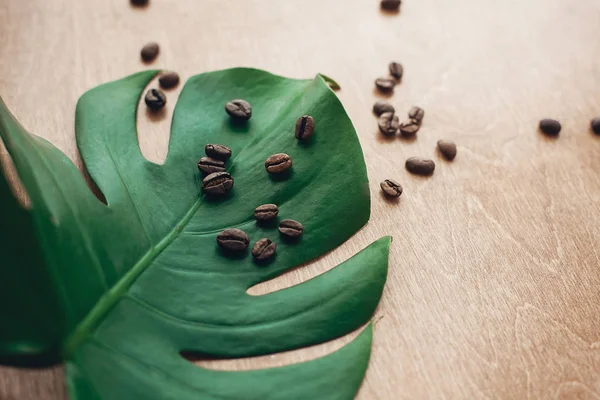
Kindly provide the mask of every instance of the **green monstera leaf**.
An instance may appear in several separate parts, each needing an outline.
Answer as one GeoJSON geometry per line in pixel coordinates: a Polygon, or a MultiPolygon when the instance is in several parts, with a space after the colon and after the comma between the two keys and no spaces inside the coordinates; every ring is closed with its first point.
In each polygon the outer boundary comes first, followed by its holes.
{"type": "Polygon", "coordinates": [[[350,399],[356,394],[368,364],[372,334],[370,324],[347,346],[323,358],[279,368],[245,371],[215,371],[196,366],[181,355],[186,352],[217,358],[235,358],[269,354],[325,342],[353,331],[369,321],[379,301],[386,278],[390,237],[382,238],[327,273],[293,287],[260,296],[248,295],[248,288],[278,276],[339,246],[368,221],[370,203],[366,169],[354,128],[337,97],[319,75],[313,80],[291,80],[253,69],[233,69],[196,75],[186,83],[175,109],[168,155],[162,166],[148,161],[140,153],[136,131],[136,109],[143,90],[158,72],[149,70],[93,89],[80,98],[76,112],[77,143],[87,169],[107,199],[106,205],[96,199],[73,164],[50,143],[25,131],[0,101],[0,133],[32,204],[27,211],[16,202],[3,176],[0,180],[2,226],[0,282],[0,361],[14,365],[35,365],[65,362],[70,397],[77,400],[191,399],[350,399]],[[203,197],[196,163],[208,142],[228,145],[234,152],[227,166],[236,181],[231,196],[216,201],[203,197]],[[234,258],[222,253],[216,243],[216,235],[228,226],[245,230],[253,242],[266,236],[278,244],[276,258],[267,265],[257,265],[248,252],[234,258]],[[258,226],[253,219],[253,208],[266,202],[280,205],[279,219],[294,219],[304,223],[305,233],[296,243],[281,240],[276,226],[258,226]],[[265,172],[264,161],[270,154],[287,152],[294,161],[292,173],[284,179],[274,179],[265,172]],[[242,97],[253,105],[253,118],[246,124],[234,125],[224,111],[225,102],[242,97]],[[302,145],[292,135],[296,119],[305,113],[314,116],[317,125],[312,142],[302,145]]]}

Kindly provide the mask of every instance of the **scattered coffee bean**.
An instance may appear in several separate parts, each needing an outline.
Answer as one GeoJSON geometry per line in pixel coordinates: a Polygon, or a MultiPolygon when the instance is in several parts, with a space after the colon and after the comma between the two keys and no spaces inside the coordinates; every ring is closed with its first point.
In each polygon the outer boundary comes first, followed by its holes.
{"type": "Polygon", "coordinates": [[[395,109],[394,108],[390,103],[383,101],[380,100],[375,103],[373,107],[373,113],[377,115],[377,116],[381,116],[381,114],[388,112],[395,113],[395,109]]]}
{"type": "Polygon", "coordinates": [[[263,261],[268,259],[272,257],[276,250],[276,243],[272,242],[269,238],[264,238],[257,241],[254,245],[251,252],[254,258],[259,261],[263,261]]]}
{"type": "Polygon", "coordinates": [[[302,235],[303,231],[303,227],[302,224],[294,220],[287,219],[281,221],[279,225],[279,232],[285,236],[292,238],[296,238],[302,235]]]}
{"type": "Polygon", "coordinates": [[[237,120],[241,120],[245,121],[250,119],[252,115],[252,107],[246,100],[237,99],[229,102],[225,105],[225,109],[228,114],[233,118],[237,120]]]}
{"type": "Polygon", "coordinates": [[[135,6],[144,6],[148,4],[149,0],[130,0],[131,4],[135,6]]]}
{"type": "Polygon", "coordinates": [[[314,120],[312,116],[305,115],[297,119],[295,131],[295,135],[298,140],[307,140],[311,138],[314,132],[315,124],[314,120]]]}
{"type": "Polygon", "coordinates": [[[227,161],[231,157],[232,153],[231,149],[227,146],[216,144],[207,144],[205,147],[205,151],[206,155],[212,158],[223,161],[227,161]]]}
{"type": "Polygon", "coordinates": [[[386,112],[381,115],[378,122],[378,126],[381,133],[386,136],[394,136],[397,132],[399,128],[399,120],[398,116],[390,112],[386,112]]]}
{"type": "Polygon", "coordinates": [[[389,92],[393,90],[396,84],[396,83],[393,79],[389,78],[379,78],[375,80],[375,84],[378,90],[384,92],[389,92]]]}
{"type": "Polygon", "coordinates": [[[146,44],[142,49],[141,52],[141,57],[144,62],[150,62],[154,60],[158,55],[160,50],[158,44],[154,42],[146,44]]]}
{"type": "Polygon", "coordinates": [[[283,153],[279,153],[271,156],[265,161],[265,167],[268,173],[277,174],[285,171],[292,167],[292,161],[288,154],[283,153]]]}
{"type": "Polygon", "coordinates": [[[412,157],[407,159],[405,165],[406,169],[410,172],[414,174],[421,175],[429,175],[433,174],[435,168],[435,164],[433,160],[416,157],[412,157]]]}
{"type": "Polygon", "coordinates": [[[394,11],[398,10],[399,7],[401,3],[401,0],[381,0],[381,8],[385,10],[394,11]]]}
{"type": "Polygon", "coordinates": [[[164,107],[167,101],[165,94],[161,91],[157,89],[150,89],[146,94],[144,99],[147,107],[153,110],[158,110],[164,107]]]}
{"type": "Polygon", "coordinates": [[[162,73],[160,77],[159,78],[159,82],[160,86],[164,89],[169,89],[174,87],[178,85],[180,80],[179,76],[176,72],[172,71],[169,71],[162,73]]]}
{"type": "Polygon", "coordinates": [[[403,66],[399,63],[395,62],[391,62],[389,65],[389,71],[392,76],[396,79],[399,80],[402,78],[403,74],[403,66]]]}
{"type": "Polygon", "coordinates": [[[212,173],[225,171],[225,162],[208,157],[202,157],[199,161],[197,165],[199,170],[206,174],[212,174],[212,173]]]}
{"type": "Polygon", "coordinates": [[[552,119],[542,119],[539,124],[539,129],[545,134],[551,136],[556,136],[560,133],[561,129],[561,125],[559,121],[552,119]]]}
{"type": "Polygon", "coordinates": [[[457,148],[455,143],[451,141],[447,140],[438,140],[437,145],[438,149],[443,156],[448,160],[451,161],[456,157],[457,153],[457,148]]]}
{"type": "Polygon", "coordinates": [[[415,120],[420,124],[421,123],[424,117],[424,110],[419,107],[415,106],[414,106],[409,110],[408,117],[415,120]]]}
{"type": "Polygon", "coordinates": [[[420,128],[420,126],[419,121],[418,121],[414,119],[410,119],[401,123],[399,128],[400,132],[403,137],[413,137],[417,133],[420,128]]]}
{"type": "Polygon", "coordinates": [[[219,246],[225,250],[229,251],[238,252],[244,251],[249,245],[249,238],[247,234],[243,231],[235,228],[231,228],[223,231],[218,234],[216,239],[219,246]]]}
{"type": "Polygon", "coordinates": [[[400,197],[403,191],[403,189],[401,185],[397,182],[393,180],[387,179],[385,181],[381,182],[380,186],[385,195],[389,197],[400,197]]]}
{"type": "Polygon", "coordinates": [[[225,172],[216,172],[211,174],[210,174],[203,179],[202,186],[203,192],[208,195],[213,196],[217,196],[222,195],[228,192],[233,188],[234,182],[232,177],[229,173],[225,172]]]}
{"type": "Polygon", "coordinates": [[[600,117],[596,118],[591,121],[591,126],[592,130],[596,135],[600,135],[600,117]]]}
{"type": "Polygon", "coordinates": [[[278,209],[277,205],[273,204],[265,204],[256,208],[254,212],[254,218],[260,222],[264,222],[272,220],[276,218],[278,214],[278,209]]]}

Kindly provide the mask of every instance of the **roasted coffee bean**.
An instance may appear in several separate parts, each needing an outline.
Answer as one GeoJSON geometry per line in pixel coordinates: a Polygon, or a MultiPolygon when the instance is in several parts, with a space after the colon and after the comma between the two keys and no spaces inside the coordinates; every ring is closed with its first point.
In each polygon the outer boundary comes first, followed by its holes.
{"type": "Polygon", "coordinates": [[[158,110],[164,107],[167,101],[165,94],[161,91],[157,89],[150,89],[146,94],[144,99],[147,107],[153,110],[158,110]]]}
{"type": "Polygon", "coordinates": [[[307,140],[311,138],[314,132],[315,124],[314,120],[312,116],[305,115],[297,119],[295,129],[295,135],[298,140],[307,140]]]}
{"type": "Polygon", "coordinates": [[[268,172],[274,174],[280,173],[285,171],[292,167],[292,161],[288,154],[283,153],[279,153],[271,156],[265,161],[265,167],[268,172]]]}
{"type": "Polygon", "coordinates": [[[389,65],[389,71],[392,76],[396,79],[399,80],[402,78],[403,74],[403,66],[399,63],[395,62],[391,62],[389,65]]]}
{"type": "Polygon", "coordinates": [[[381,116],[384,113],[388,112],[395,113],[395,109],[392,105],[385,101],[378,101],[374,104],[373,109],[373,113],[377,115],[377,116],[381,116]]]}
{"type": "Polygon", "coordinates": [[[228,114],[233,118],[237,120],[241,120],[245,121],[250,119],[252,115],[252,108],[250,104],[246,101],[241,99],[236,99],[229,102],[225,105],[225,109],[228,114]]]}
{"type": "Polygon", "coordinates": [[[396,134],[398,130],[400,125],[398,116],[397,116],[390,112],[386,112],[381,115],[378,122],[378,126],[381,133],[386,136],[392,136],[396,134]]]}
{"type": "Polygon", "coordinates": [[[396,84],[396,83],[393,79],[389,78],[379,78],[375,80],[375,84],[378,90],[382,91],[383,92],[389,92],[393,90],[396,84]]]}
{"type": "Polygon", "coordinates": [[[281,221],[279,225],[279,232],[285,236],[292,238],[296,238],[302,235],[303,231],[303,227],[302,224],[294,220],[287,219],[281,221]]]}
{"type": "Polygon", "coordinates": [[[256,208],[254,212],[254,217],[257,221],[262,222],[273,220],[277,217],[279,211],[277,205],[273,204],[265,204],[256,208]]]}
{"type": "Polygon", "coordinates": [[[406,169],[410,172],[414,174],[421,175],[429,175],[433,174],[435,168],[435,164],[433,160],[416,157],[412,157],[407,159],[405,165],[406,169]]]}
{"type": "Polygon", "coordinates": [[[389,197],[400,197],[403,191],[403,189],[401,185],[397,182],[393,180],[387,179],[385,181],[381,182],[380,186],[385,195],[389,197]]]}
{"type": "Polygon", "coordinates": [[[381,8],[386,10],[393,11],[394,11],[398,10],[401,3],[401,0],[381,0],[381,8]]]}
{"type": "Polygon", "coordinates": [[[144,62],[150,62],[154,60],[158,55],[160,50],[158,44],[154,42],[146,44],[142,49],[141,52],[141,57],[144,62]]]}
{"type": "Polygon", "coordinates": [[[144,6],[148,4],[149,0],[130,0],[131,4],[135,6],[144,6]]]}
{"type": "Polygon", "coordinates": [[[424,117],[424,110],[416,106],[414,106],[409,110],[408,117],[415,120],[420,124],[422,121],[424,117]]]}
{"type": "Polygon", "coordinates": [[[438,140],[437,145],[438,149],[443,156],[448,160],[451,161],[456,157],[457,153],[457,148],[455,143],[451,141],[447,140],[438,140]]]}
{"type": "Polygon", "coordinates": [[[164,89],[169,89],[174,87],[178,85],[180,80],[179,76],[176,72],[172,71],[169,71],[162,73],[160,77],[159,78],[159,82],[160,86],[164,89]]]}
{"type": "Polygon", "coordinates": [[[229,173],[225,172],[216,172],[207,176],[203,179],[202,186],[203,192],[208,195],[213,196],[217,196],[222,195],[228,192],[233,188],[234,182],[232,177],[229,173]]]}
{"type": "Polygon", "coordinates": [[[600,117],[596,118],[591,121],[591,126],[592,130],[596,135],[600,135],[600,117]]]}
{"type": "Polygon", "coordinates": [[[205,147],[205,151],[206,155],[212,158],[223,161],[227,161],[231,157],[232,153],[231,149],[227,146],[216,144],[207,144],[205,147]]]}
{"type": "Polygon", "coordinates": [[[414,137],[420,128],[420,125],[418,121],[414,119],[409,119],[409,120],[402,122],[399,127],[400,132],[403,137],[414,137]]]}
{"type": "Polygon", "coordinates": [[[254,245],[251,251],[254,258],[258,261],[263,261],[268,259],[272,257],[276,250],[276,243],[272,242],[269,238],[264,238],[257,241],[254,245]]]}
{"type": "Polygon", "coordinates": [[[559,121],[552,119],[542,119],[539,124],[539,129],[545,134],[551,136],[556,136],[560,133],[561,129],[561,125],[559,121]]]}
{"type": "Polygon", "coordinates": [[[212,174],[212,173],[225,171],[225,164],[223,161],[214,159],[210,157],[202,157],[197,164],[200,171],[206,174],[212,174]]]}
{"type": "Polygon", "coordinates": [[[249,238],[247,234],[243,231],[235,228],[231,228],[223,231],[218,234],[216,239],[219,246],[225,250],[229,251],[238,252],[244,251],[249,245],[249,238]]]}

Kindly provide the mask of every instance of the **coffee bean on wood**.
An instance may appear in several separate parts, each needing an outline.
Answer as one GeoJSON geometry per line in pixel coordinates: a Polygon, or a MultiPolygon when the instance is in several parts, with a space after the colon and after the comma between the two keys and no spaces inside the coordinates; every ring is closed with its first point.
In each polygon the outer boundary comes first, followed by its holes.
{"type": "Polygon", "coordinates": [[[234,119],[242,121],[245,121],[250,119],[252,115],[252,108],[250,104],[246,101],[241,99],[236,99],[229,102],[225,105],[225,109],[228,114],[234,119]]]}
{"type": "Polygon", "coordinates": [[[409,120],[402,122],[399,127],[400,132],[402,136],[407,137],[414,137],[420,128],[420,122],[414,119],[409,119],[409,120]]]}
{"type": "Polygon", "coordinates": [[[403,74],[403,66],[399,63],[395,62],[391,62],[388,67],[390,73],[395,79],[399,80],[402,78],[403,74]]]}
{"type": "Polygon", "coordinates": [[[285,236],[292,238],[296,238],[301,236],[303,232],[303,226],[300,222],[293,220],[287,219],[281,221],[278,228],[280,233],[285,236]]]}
{"type": "Polygon", "coordinates": [[[295,131],[295,135],[298,140],[307,140],[311,138],[314,132],[315,124],[314,120],[312,116],[305,115],[301,117],[296,121],[295,131]]]}
{"type": "Polygon", "coordinates": [[[600,135],[600,117],[596,118],[591,121],[591,128],[593,132],[597,135],[600,135]]]}
{"type": "Polygon", "coordinates": [[[257,241],[254,245],[251,252],[254,258],[258,261],[264,261],[271,258],[274,254],[276,250],[276,243],[272,242],[269,238],[264,238],[257,241]]]}
{"type": "Polygon", "coordinates": [[[391,11],[395,11],[399,9],[401,2],[401,0],[381,0],[381,8],[385,10],[391,11]]]}
{"type": "Polygon", "coordinates": [[[386,112],[381,115],[378,122],[378,127],[381,133],[386,136],[394,136],[398,130],[400,125],[398,116],[390,112],[386,112]]]}
{"type": "Polygon", "coordinates": [[[381,116],[381,114],[388,112],[395,113],[395,110],[393,106],[389,103],[385,101],[380,100],[375,103],[373,107],[373,113],[377,115],[377,116],[381,116]]]}
{"type": "Polygon", "coordinates": [[[416,157],[412,157],[407,159],[405,165],[406,169],[410,172],[414,174],[421,175],[432,175],[435,169],[435,164],[433,160],[416,157]]]}
{"type": "Polygon", "coordinates": [[[540,131],[547,135],[552,136],[556,136],[560,133],[561,129],[561,125],[559,121],[552,119],[542,119],[539,124],[539,127],[540,131]]]}
{"type": "Polygon", "coordinates": [[[229,173],[225,172],[216,172],[209,175],[204,178],[202,184],[202,188],[204,193],[210,196],[218,196],[223,195],[230,191],[234,184],[233,178],[229,173]]]}
{"type": "Polygon", "coordinates": [[[287,170],[292,167],[292,161],[289,155],[283,153],[279,153],[271,156],[265,161],[265,167],[267,171],[272,174],[276,174],[281,173],[287,170]]]}
{"type": "Polygon", "coordinates": [[[162,73],[160,77],[159,78],[159,82],[160,86],[164,89],[169,89],[174,87],[178,85],[180,80],[179,76],[176,72],[172,71],[169,71],[162,73]]]}
{"type": "Polygon", "coordinates": [[[225,164],[223,161],[214,159],[210,157],[202,157],[198,162],[197,166],[200,171],[206,174],[212,174],[212,173],[225,171],[225,164]]]}
{"type": "Polygon", "coordinates": [[[395,80],[394,80],[390,78],[379,78],[375,80],[375,84],[378,90],[382,92],[391,92],[394,88],[396,84],[395,80]]]}
{"type": "Polygon", "coordinates": [[[141,52],[141,57],[144,62],[150,62],[154,60],[158,55],[160,50],[158,43],[154,42],[146,44],[142,49],[141,52]]]}
{"type": "Polygon", "coordinates": [[[383,192],[386,196],[394,198],[399,197],[400,197],[403,191],[402,187],[399,183],[395,181],[390,179],[386,179],[385,181],[381,182],[380,186],[383,192]]]}
{"type": "Polygon", "coordinates": [[[260,222],[264,222],[272,220],[276,218],[278,214],[278,209],[277,205],[273,204],[265,204],[256,208],[254,212],[254,218],[260,222]]]}
{"type": "Polygon", "coordinates": [[[218,234],[216,239],[219,246],[225,250],[234,252],[238,252],[243,251],[248,247],[249,243],[249,238],[247,234],[243,231],[239,229],[231,228],[223,231],[218,234]]]}
{"type": "Polygon", "coordinates": [[[409,118],[414,119],[420,123],[421,123],[424,117],[424,110],[419,107],[415,106],[414,106],[410,109],[408,114],[409,118]]]}
{"type": "Polygon", "coordinates": [[[231,149],[226,146],[218,144],[207,144],[205,147],[205,151],[206,155],[212,158],[223,161],[227,161],[231,157],[232,153],[231,149]]]}
{"type": "Polygon", "coordinates": [[[438,149],[443,156],[448,160],[451,161],[456,157],[457,153],[457,148],[455,143],[449,140],[438,140],[437,145],[438,149]]]}
{"type": "Polygon", "coordinates": [[[146,94],[144,100],[148,108],[154,110],[158,110],[164,107],[167,101],[165,94],[161,91],[157,89],[149,89],[146,94]]]}

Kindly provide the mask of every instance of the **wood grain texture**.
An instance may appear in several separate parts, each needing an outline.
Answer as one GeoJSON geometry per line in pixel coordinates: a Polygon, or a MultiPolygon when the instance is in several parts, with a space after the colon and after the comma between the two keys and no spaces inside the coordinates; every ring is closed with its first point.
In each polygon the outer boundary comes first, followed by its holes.
{"type": "MultiPolygon", "coordinates": [[[[199,72],[236,66],[253,66],[291,77],[312,77],[319,71],[334,77],[342,85],[340,96],[358,131],[368,165],[373,201],[371,222],[347,243],[319,261],[252,290],[258,293],[292,285],[329,269],[382,235],[393,234],[389,279],[377,316],[372,360],[359,399],[600,399],[600,139],[589,132],[589,120],[600,114],[600,0],[405,0],[400,15],[382,15],[375,0],[232,1],[210,0],[153,0],[147,9],[132,9],[127,0],[4,0],[0,2],[0,94],[25,127],[53,142],[79,163],[75,145],[73,123],[76,100],[86,89],[146,68],[139,59],[139,49],[153,39],[161,44],[161,54],[152,67],[176,69],[184,79],[199,72]],[[373,79],[386,73],[390,59],[404,63],[405,77],[390,99],[401,115],[417,104],[426,110],[424,124],[415,141],[383,140],[376,134],[377,124],[370,110],[378,96],[373,89],[373,79]],[[411,156],[432,157],[438,166],[432,178],[413,177],[404,170],[404,160],[411,156]],[[402,182],[405,191],[398,203],[388,202],[380,195],[379,182],[388,177],[402,182]],[[537,121],[545,116],[559,119],[564,127],[558,140],[547,139],[536,132],[537,121]],[[459,154],[453,163],[445,162],[435,151],[435,143],[442,138],[456,140],[459,154]]],[[[0,399],[65,399],[61,371],[26,372],[0,369],[0,399]]],[[[144,154],[154,161],[164,159],[171,113],[178,93],[169,93],[169,108],[162,120],[150,121],[145,113],[140,113],[139,128],[144,154]]],[[[349,338],[313,348],[249,360],[203,362],[211,367],[230,369],[279,365],[327,354],[349,338]]]]}

